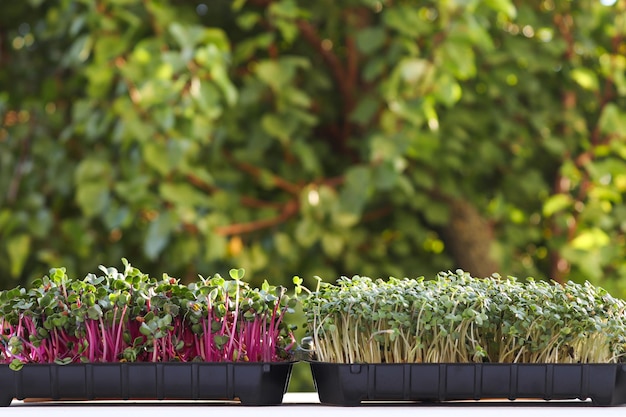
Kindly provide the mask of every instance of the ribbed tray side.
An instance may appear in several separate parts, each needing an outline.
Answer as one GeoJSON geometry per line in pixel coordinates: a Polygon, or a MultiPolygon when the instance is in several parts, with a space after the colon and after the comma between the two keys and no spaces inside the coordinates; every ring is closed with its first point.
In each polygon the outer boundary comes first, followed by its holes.
{"type": "Polygon", "coordinates": [[[311,368],[320,401],[325,404],[351,406],[357,405],[364,401],[440,401],[482,399],[490,398],[503,399],[531,398],[548,400],[555,399],[591,399],[594,405],[616,405],[626,403],[626,365],[616,364],[407,364],[337,364],[310,362],[311,368]]]}
{"type": "Polygon", "coordinates": [[[289,362],[273,363],[105,363],[60,365],[54,364],[26,364],[18,371],[13,371],[6,365],[0,366],[0,406],[10,406],[12,399],[43,398],[55,400],[64,399],[84,399],[88,400],[109,399],[118,400],[137,399],[230,400],[239,399],[243,405],[275,405],[281,403],[289,382],[293,363],[289,362]]]}

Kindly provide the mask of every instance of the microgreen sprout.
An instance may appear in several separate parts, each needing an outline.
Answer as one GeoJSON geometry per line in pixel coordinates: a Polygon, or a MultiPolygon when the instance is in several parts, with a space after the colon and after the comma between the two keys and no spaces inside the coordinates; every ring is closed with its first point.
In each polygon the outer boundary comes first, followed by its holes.
{"type": "Polygon", "coordinates": [[[314,344],[317,360],[340,363],[445,363],[488,362],[515,363],[607,363],[623,361],[626,348],[626,302],[612,297],[604,290],[588,283],[580,284],[569,282],[563,285],[530,279],[522,283],[513,277],[503,279],[496,275],[483,279],[473,278],[466,272],[459,270],[453,272],[441,272],[434,280],[404,279],[373,280],[363,276],[341,277],[336,284],[320,283],[317,290],[302,297],[308,330],[314,344]]]}
{"type": "Polygon", "coordinates": [[[253,288],[242,280],[246,271],[242,269],[231,269],[229,279],[222,278],[219,274],[185,285],[165,273],[160,280],[149,276],[132,266],[124,259],[122,269],[100,267],[101,275],[89,274],[82,280],[69,279],[64,268],[52,269],[49,275],[34,282],[31,289],[17,288],[0,292],[0,361],[16,369],[27,363],[133,362],[140,361],[270,362],[288,360],[295,343],[291,327],[284,321],[285,315],[292,312],[296,299],[288,296],[284,288],[272,286],[265,282],[261,289],[253,288]]]}

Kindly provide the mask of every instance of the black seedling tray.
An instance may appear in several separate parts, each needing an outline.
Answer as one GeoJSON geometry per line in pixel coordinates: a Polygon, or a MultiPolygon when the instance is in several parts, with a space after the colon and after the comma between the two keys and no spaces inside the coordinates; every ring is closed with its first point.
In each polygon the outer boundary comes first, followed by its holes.
{"type": "Polygon", "coordinates": [[[10,406],[12,399],[43,398],[55,400],[64,399],[112,399],[116,400],[139,399],[229,400],[238,400],[245,405],[274,405],[281,404],[287,388],[292,368],[292,362],[268,363],[173,363],[97,363],[60,365],[56,364],[26,364],[18,371],[11,370],[8,365],[0,365],[0,406],[10,406]]]}
{"type": "Polygon", "coordinates": [[[473,364],[342,364],[310,362],[312,373],[321,404],[355,406],[364,401],[421,401],[434,402],[458,400],[505,399],[531,398],[548,400],[591,399],[594,405],[606,406],[626,403],[626,364],[505,364],[495,363],[473,364]]]}

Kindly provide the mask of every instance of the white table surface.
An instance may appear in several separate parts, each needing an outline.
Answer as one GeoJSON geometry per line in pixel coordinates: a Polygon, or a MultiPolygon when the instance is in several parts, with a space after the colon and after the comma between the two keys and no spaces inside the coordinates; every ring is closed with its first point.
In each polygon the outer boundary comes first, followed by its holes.
{"type": "Polygon", "coordinates": [[[362,417],[414,416],[419,415],[430,417],[448,416],[479,417],[534,417],[545,416],[554,417],[601,416],[605,417],[626,415],[626,406],[604,407],[594,407],[589,402],[573,401],[470,401],[433,404],[417,403],[395,403],[389,404],[369,403],[356,407],[346,407],[321,405],[316,393],[286,393],[282,405],[257,407],[243,406],[237,403],[202,401],[59,401],[26,402],[14,400],[9,407],[0,408],[0,417],[25,416],[65,417],[79,415],[89,417],[119,417],[133,415],[140,417],[179,417],[176,415],[197,416],[234,416],[271,417],[283,416],[308,417],[345,417],[355,415],[362,417]]]}

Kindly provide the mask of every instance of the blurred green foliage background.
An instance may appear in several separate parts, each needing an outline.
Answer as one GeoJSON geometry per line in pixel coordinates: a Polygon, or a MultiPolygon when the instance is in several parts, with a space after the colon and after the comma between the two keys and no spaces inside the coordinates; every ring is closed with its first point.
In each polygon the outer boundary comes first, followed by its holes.
{"type": "Polygon", "coordinates": [[[312,286],[314,274],[331,281],[340,275],[417,276],[460,267],[482,277],[493,273],[591,282],[626,297],[626,2],[522,0],[316,0],[27,0],[0,3],[0,288],[24,285],[58,265],[79,277],[101,265],[118,265],[123,256],[144,271],[189,279],[242,266],[258,285],[264,279],[286,284],[297,274],[312,286]]]}
{"type": "MultiPolygon", "coordinates": [[[[284,0],[27,0],[0,4],[0,289],[27,284],[53,267],[64,266],[78,278],[100,265],[118,265],[124,256],[141,269],[154,274],[165,272],[185,280],[243,266],[256,285],[264,279],[288,285],[295,274],[314,286],[314,274],[330,281],[341,275],[414,277],[460,267],[482,277],[493,272],[558,280],[588,280],[626,297],[626,76],[626,2],[531,0],[455,0],[433,1],[374,0],[308,1],[284,0]]],[[[297,365],[294,390],[310,389],[307,365],[297,365]]]]}

